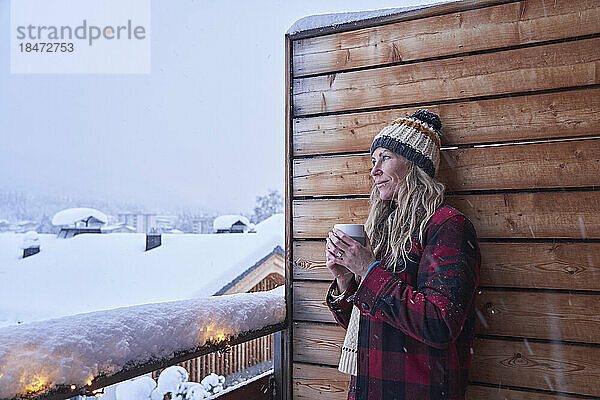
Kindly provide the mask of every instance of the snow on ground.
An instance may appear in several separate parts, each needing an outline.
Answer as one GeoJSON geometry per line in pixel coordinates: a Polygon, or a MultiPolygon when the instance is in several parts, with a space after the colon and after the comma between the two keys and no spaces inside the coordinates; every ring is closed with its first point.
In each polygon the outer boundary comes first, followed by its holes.
{"type": "Polygon", "coordinates": [[[433,6],[456,0],[448,0],[435,3],[407,7],[380,9],[368,11],[349,12],[339,13],[321,14],[304,17],[295,22],[288,30],[287,34],[292,35],[304,31],[321,28],[337,26],[343,24],[359,21],[372,18],[381,17],[433,6]]]}
{"type": "Polygon", "coordinates": [[[285,319],[284,287],[280,287],[270,291],[218,296],[136,306],[76,315],[44,321],[8,326],[0,329],[0,398],[11,398],[32,389],[46,389],[58,384],[82,385],[95,376],[114,373],[131,363],[142,363],[171,356],[175,352],[189,350],[205,343],[207,339],[221,335],[232,335],[281,322],[285,319]]]}
{"type": "Polygon", "coordinates": [[[81,313],[155,302],[181,300],[190,298],[211,296],[261,259],[273,251],[276,246],[284,247],[283,215],[275,215],[257,225],[257,233],[217,234],[162,234],[162,246],[145,252],[145,233],[80,234],[70,239],[58,239],[53,235],[40,235],[41,252],[22,260],[23,234],[0,233],[0,280],[3,284],[0,293],[0,327],[81,313]]]}

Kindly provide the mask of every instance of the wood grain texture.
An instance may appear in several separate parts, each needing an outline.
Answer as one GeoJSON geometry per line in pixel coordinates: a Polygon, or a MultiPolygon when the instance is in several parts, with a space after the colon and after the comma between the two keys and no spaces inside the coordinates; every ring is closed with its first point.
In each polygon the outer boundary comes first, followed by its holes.
{"type": "Polygon", "coordinates": [[[597,366],[600,358],[600,348],[575,345],[540,343],[528,341],[512,341],[475,338],[473,346],[474,352],[470,369],[470,381],[511,386],[515,386],[596,396],[600,396],[600,371],[597,366]]]}
{"type": "Polygon", "coordinates": [[[464,196],[451,196],[447,198],[449,204],[462,211],[473,223],[477,230],[478,236],[482,238],[568,238],[585,239],[600,238],[600,191],[582,192],[527,193],[484,195],[464,196]]]}
{"type": "MultiPolygon", "coordinates": [[[[553,244],[537,243],[479,243],[482,260],[479,286],[491,287],[535,288],[577,290],[600,290],[600,243],[557,243],[553,244]]],[[[326,258],[324,252],[325,242],[318,240],[296,241],[292,245],[294,250],[293,271],[294,279],[319,280],[329,282],[334,278],[325,265],[326,258]]]]}
{"type": "Polygon", "coordinates": [[[294,360],[301,362],[315,362],[315,356],[319,357],[319,364],[338,365],[342,347],[346,331],[339,325],[296,322],[294,324],[294,360]]]}
{"type": "Polygon", "coordinates": [[[444,100],[458,100],[471,97],[504,94],[599,84],[600,76],[596,73],[600,57],[600,37],[583,40],[460,57],[342,73],[333,75],[293,79],[293,112],[295,116],[379,107],[387,107],[425,102],[434,102],[444,100]]]}
{"type": "Polygon", "coordinates": [[[339,372],[337,368],[299,363],[295,362],[293,365],[293,377],[294,399],[342,400],[346,400],[348,387],[350,382],[350,376],[339,372]]]}
{"type": "Polygon", "coordinates": [[[326,303],[325,299],[329,285],[327,282],[294,282],[293,305],[293,319],[303,321],[324,322],[337,324],[326,303]]]}
{"type": "Polygon", "coordinates": [[[292,209],[293,215],[293,238],[325,238],[327,234],[333,227],[336,223],[348,223],[363,224],[368,216],[367,199],[344,199],[342,200],[297,200],[293,201],[292,209]]]}
{"type": "Polygon", "coordinates": [[[597,33],[600,22],[600,9],[597,3],[584,0],[543,2],[530,0],[408,21],[293,41],[293,73],[295,77],[311,74],[328,73],[349,69],[369,67],[382,64],[395,63],[509,46],[513,46],[597,33]]]}
{"type": "Polygon", "coordinates": [[[476,333],[503,336],[520,337],[593,343],[600,343],[600,316],[598,312],[600,308],[600,296],[588,294],[536,293],[483,290],[476,297],[477,320],[476,333]]]}
{"type": "Polygon", "coordinates": [[[312,240],[308,241],[293,241],[293,278],[298,279],[319,280],[330,281],[334,278],[325,265],[326,260],[325,251],[325,240],[312,240]]]}
{"type": "MultiPolygon", "coordinates": [[[[597,312],[600,307],[600,296],[584,294],[543,293],[480,290],[476,296],[475,301],[477,313],[477,333],[490,335],[539,339],[571,341],[586,343],[600,343],[600,317],[597,312]]],[[[294,320],[337,324],[324,300],[330,283],[324,282],[295,282],[294,307],[295,305],[294,320]]],[[[331,332],[325,337],[320,336],[312,338],[319,342],[320,352],[325,350],[321,343],[330,339],[331,332]]],[[[302,361],[316,362],[306,359],[302,361]]]]}
{"type": "MultiPolygon", "coordinates": [[[[448,191],[490,190],[600,186],[600,139],[534,144],[512,145],[446,150],[442,151],[437,179],[444,183],[448,191]]],[[[293,160],[293,180],[294,196],[353,195],[367,195],[371,193],[373,180],[370,174],[372,163],[370,153],[360,155],[330,156],[293,160]]]]}
{"type": "MultiPolygon", "coordinates": [[[[587,192],[561,192],[515,193],[480,195],[448,196],[446,202],[464,213],[473,222],[479,238],[582,238],[595,239],[600,238],[600,192],[595,191],[587,192]]],[[[293,204],[293,238],[324,239],[335,223],[365,223],[368,212],[367,198],[341,199],[295,200],[293,204]]]]}
{"type": "MultiPolygon", "coordinates": [[[[442,142],[445,147],[462,145],[587,136],[600,135],[600,89],[583,89],[560,92],[436,105],[426,107],[439,115],[443,123],[442,131],[443,135],[442,142]]],[[[293,119],[293,156],[322,155],[335,153],[368,152],[373,139],[380,130],[396,118],[414,113],[420,106],[390,110],[298,118],[293,119]]]]}
{"type": "Polygon", "coordinates": [[[466,399],[469,400],[569,400],[582,399],[579,397],[547,394],[543,393],[537,393],[529,391],[505,389],[496,387],[488,387],[472,384],[467,387],[466,399]]]}
{"type": "Polygon", "coordinates": [[[480,276],[480,286],[526,288],[562,289],[573,290],[600,290],[600,243],[558,243],[554,244],[532,243],[480,243],[480,249],[482,256],[482,266],[480,276]]]}

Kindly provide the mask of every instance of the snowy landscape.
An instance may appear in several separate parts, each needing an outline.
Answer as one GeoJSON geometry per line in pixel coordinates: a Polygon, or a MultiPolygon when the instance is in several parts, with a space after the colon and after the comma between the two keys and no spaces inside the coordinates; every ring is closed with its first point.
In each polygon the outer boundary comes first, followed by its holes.
{"type": "MultiPolygon", "coordinates": [[[[246,218],[230,215],[215,219],[213,229],[226,232],[217,234],[162,234],[160,246],[146,251],[146,233],[83,233],[64,239],[60,235],[10,232],[0,233],[0,275],[7,284],[0,293],[0,398],[10,398],[18,394],[49,389],[56,385],[84,386],[97,375],[108,375],[120,371],[124,366],[169,358],[176,352],[189,351],[209,341],[219,340],[282,322],[286,316],[283,287],[266,292],[213,296],[244,275],[247,270],[275,251],[281,252],[284,245],[284,214],[275,214],[255,225],[246,218]],[[39,252],[24,258],[24,248],[38,248],[39,252]],[[227,228],[241,227],[240,233],[227,233],[227,228]]],[[[92,209],[71,209],[58,213],[52,221],[63,229],[106,224],[106,217],[92,209]]],[[[125,382],[102,395],[109,399],[113,394],[116,400],[128,398],[117,394],[145,390],[155,398],[164,387],[160,382],[149,390],[152,378],[146,377],[133,383],[125,382]]],[[[204,398],[219,388],[182,381],[179,390],[183,399],[204,398]]]]}

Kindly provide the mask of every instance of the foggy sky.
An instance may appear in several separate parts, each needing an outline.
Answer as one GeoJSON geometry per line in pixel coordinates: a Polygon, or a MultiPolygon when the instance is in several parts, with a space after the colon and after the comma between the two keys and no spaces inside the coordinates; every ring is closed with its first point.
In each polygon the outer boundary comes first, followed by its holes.
{"type": "Polygon", "coordinates": [[[228,212],[252,211],[256,195],[265,194],[269,188],[284,190],[284,33],[297,20],[307,15],[426,4],[436,1],[341,0],[337,1],[307,0],[293,2],[271,1],[152,1],[151,46],[152,57],[151,74],[141,75],[64,74],[10,75],[9,44],[10,10],[8,0],[0,1],[0,189],[45,194],[61,193],[76,197],[95,196],[123,201],[134,201],[149,208],[200,207],[228,212]]]}

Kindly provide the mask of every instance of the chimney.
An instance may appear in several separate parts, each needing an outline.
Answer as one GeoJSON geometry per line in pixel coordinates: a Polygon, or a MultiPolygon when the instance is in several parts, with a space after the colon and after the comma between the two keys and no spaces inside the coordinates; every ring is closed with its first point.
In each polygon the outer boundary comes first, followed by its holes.
{"type": "Polygon", "coordinates": [[[22,248],[23,250],[23,258],[31,256],[40,252],[40,244],[39,235],[34,231],[29,231],[24,235],[22,248]]]}
{"type": "Polygon", "coordinates": [[[159,232],[154,228],[148,233],[146,233],[146,251],[153,249],[160,246],[161,244],[161,233],[159,232]]]}
{"type": "Polygon", "coordinates": [[[24,248],[23,251],[23,258],[25,258],[31,256],[40,252],[40,250],[39,245],[38,247],[34,247],[24,248]]]}

